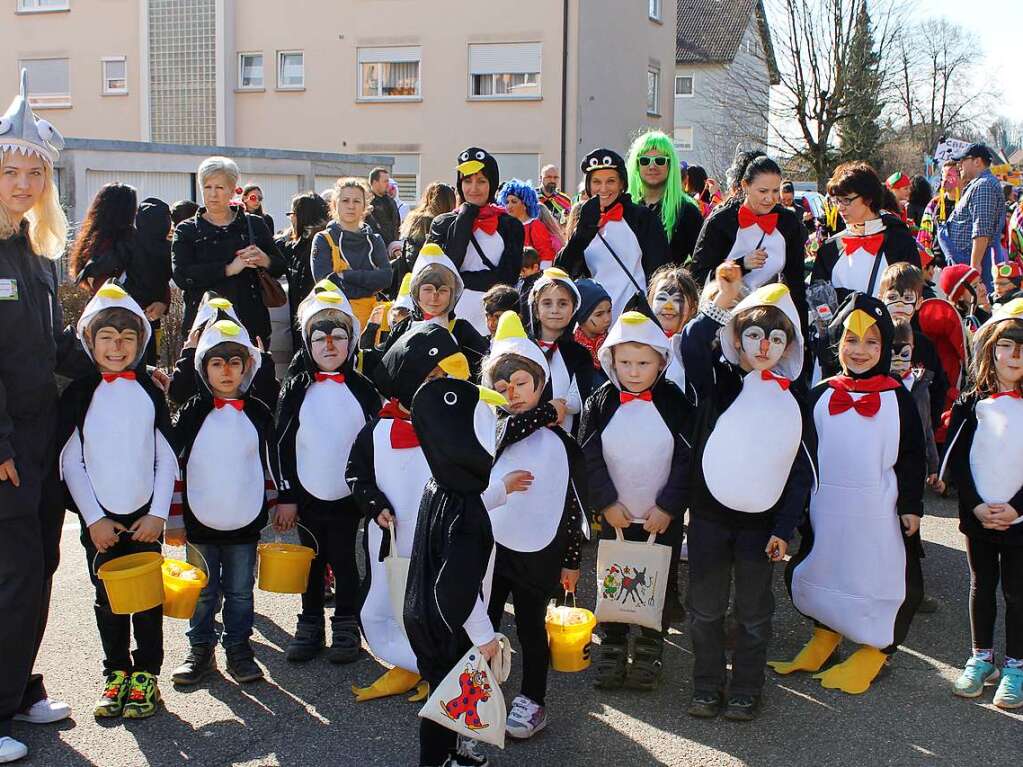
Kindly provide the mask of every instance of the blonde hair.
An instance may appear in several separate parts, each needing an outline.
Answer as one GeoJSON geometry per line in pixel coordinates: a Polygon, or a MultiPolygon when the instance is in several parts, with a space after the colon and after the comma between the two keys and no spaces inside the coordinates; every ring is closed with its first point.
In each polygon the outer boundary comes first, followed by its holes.
{"type": "MultiPolygon", "coordinates": [[[[28,237],[33,250],[37,255],[54,260],[60,259],[66,246],[68,229],[68,221],[59,199],[59,194],[53,179],[53,169],[51,164],[43,158],[42,163],[44,170],[44,185],[42,193],[33,208],[26,213],[25,217],[28,222],[28,237]]],[[[4,206],[0,203],[0,238],[9,238],[18,233],[18,227],[4,206]]],[[[8,154],[0,151],[0,171],[4,166],[8,154]]]]}
{"type": "MultiPolygon", "coordinates": [[[[1023,327],[1023,321],[1016,319],[1008,319],[980,329],[974,338],[976,352],[971,363],[972,385],[967,391],[975,392],[984,398],[1000,390],[995,364],[994,353],[998,341],[1016,331],[1016,336],[1023,327]]],[[[1023,391],[1023,384],[1017,384],[1016,391],[1023,391]]]]}
{"type": "Polygon", "coordinates": [[[348,188],[357,188],[363,193],[364,207],[363,219],[369,207],[370,191],[367,185],[362,179],[354,177],[343,177],[336,180],[333,190],[334,193],[333,202],[330,207],[335,221],[340,222],[337,207],[337,202],[340,198],[342,191],[348,188]]]}

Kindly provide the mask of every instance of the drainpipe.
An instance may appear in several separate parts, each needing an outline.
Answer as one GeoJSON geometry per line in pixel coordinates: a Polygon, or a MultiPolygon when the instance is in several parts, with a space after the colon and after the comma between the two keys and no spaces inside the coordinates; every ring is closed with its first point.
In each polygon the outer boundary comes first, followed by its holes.
{"type": "Polygon", "coordinates": [[[563,177],[567,171],[566,164],[567,120],[568,56],[568,28],[569,0],[563,0],[563,24],[562,47],[562,82],[561,105],[561,127],[560,168],[563,177]]]}

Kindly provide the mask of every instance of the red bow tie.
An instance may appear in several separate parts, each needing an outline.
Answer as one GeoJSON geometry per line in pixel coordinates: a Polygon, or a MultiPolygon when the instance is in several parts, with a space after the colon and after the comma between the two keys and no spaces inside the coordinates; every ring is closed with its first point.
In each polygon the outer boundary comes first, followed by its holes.
{"type": "Polygon", "coordinates": [[[778,213],[771,213],[758,215],[744,205],[739,206],[738,220],[740,228],[747,228],[755,224],[758,225],[765,234],[769,235],[775,231],[778,220],[778,213]]]}
{"type": "Polygon", "coordinates": [[[380,417],[393,419],[390,431],[390,444],[393,449],[405,449],[419,447],[420,441],[409,419],[410,415],[399,408],[399,401],[395,398],[391,398],[380,411],[380,417]]]}
{"type": "Polygon", "coordinates": [[[316,382],[331,381],[341,384],[345,382],[345,378],[344,374],[340,373],[316,372],[314,376],[316,382]]]}
{"type": "Polygon", "coordinates": [[[879,412],[881,403],[879,392],[871,392],[854,401],[849,392],[842,389],[834,389],[829,402],[829,413],[833,416],[843,413],[850,409],[854,409],[860,415],[868,418],[873,417],[879,412]]]}
{"type": "Polygon", "coordinates": [[[112,382],[119,378],[122,378],[128,380],[136,380],[136,373],[133,371],[123,371],[125,372],[113,373],[102,373],[102,377],[105,382],[112,382]]]}
{"type": "Polygon", "coordinates": [[[857,250],[861,248],[867,251],[871,255],[876,257],[882,248],[884,240],[884,233],[877,233],[877,234],[866,236],[855,236],[847,235],[842,238],[842,242],[845,254],[850,257],[857,250]]]}
{"type": "Polygon", "coordinates": [[[650,390],[647,390],[639,394],[634,394],[623,391],[620,392],[620,404],[626,404],[635,400],[641,400],[647,402],[652,402],[652,394],[650,390]]]}
{"type": "Polygon", "coordinates": [[[244,407],[244,400],[240,399],[232,399],[214,398],[214,405],[216,409],[221,409],[226,406],[232,407],[238,411],[242,411],[244,407]]]}
{"type": "Polygon", "coordinates": [[[765,381],[775,381],[780,386],[783,391],[787,391],[790,387],[791,381],[785,377],[777,375],[768,370],[761,370],[761,379],[765,381]]]}
{"type": "Polygon", "coordinates": [[[603,229],[608,222],[615,221],[621,221],[623,218],[623,207],[620,202],[616,202],[607,210],[601,213],[598,225],[598,229],[603,229]]]}
{"type": "Polygon", "coordinates": [[[481,207],[473,225],[473,231],[480,230],[491,236],[496,232],[500,215],[506,212],[504,208],[489,203],[487,206],[481,207]]]}
{"type": "Polygon", "coordinates": [[[558,347],[558,341],[549,342],[541,340],[537,340],[538,345],[549,360],[558,347]]]}
{"type": "Polygon", "coordinates": [[[1008,397],[1018,399],[1023,399],[1023,394],[1018,390],[1013,390],[1015,391],[999,392],[995,393],[991,395],[991,399],[996,399],[1002,397],[1008,397]]]}

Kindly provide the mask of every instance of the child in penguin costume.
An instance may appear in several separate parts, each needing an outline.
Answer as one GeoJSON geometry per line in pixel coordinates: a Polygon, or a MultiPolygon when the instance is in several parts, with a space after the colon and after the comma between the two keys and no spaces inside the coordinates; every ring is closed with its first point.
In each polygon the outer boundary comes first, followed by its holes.
{"type": "Polygon", "coordinates": [[[213,620],[222,602],[223,641],[229,674],[241,683],[255,681],[263,677],[250,643],[254,615],[253,590],[257,543],[268,516],[267,484],[277,487],[269,456],[275,442],[273,414],[265,403],[248,393],[262,359],[244,327],[227,318],[208,324],[199,339],[195,354],[196,370],[202,384],[199,391],[178,411],[175,432],[183,481],[182,504],[188,547],[188,562],[207,571],[209,581],[201,593],[187,633],[191,649],[183,664],[171,676],[176,684],[195,685],[215,666],[215,648],[218,636],[213,620]]]}
{"type": "MultiPolygon", "coordinates": [[[[195,369],[195,350],[200,336],[209,323],[224,319],[228,319],[240,325],[240,321],[231,301],[207,290],[200,302],[195,319],[175,364],[168,390],[168,398],[175,404],[182,405],[198,392],[202,385],[195,369]]],[[[276,407],[280,386],[275,375],[275,366],[272,355],[267,350],[260,350],[261,363],[257,369],[249,392],[272,408],[276,407]]]]}
{"type": "Polygon", "coordinates": [[[644,205],[634,203],[626,190],[628,186],[628,175],[623,158],[611,149],[595,149],[584,158],[581,165],[589,198],[580,210],[578,224],[571,238],[554,263],[574,278],[590,277],[602,285],[611,297],[613,320],[623,312],[625,304],[635,292],[646,293],[648,277],[671,259],[665,231],[657,215],[644,205]]]}
{"type": "MultiPolygon", "coordinates": [[[[421,500],[432,473],[411,422],[412,400],[418,388],[428,381],[445,376],[466,380],[469,376],[469,364],[448,330],[430,323],[422,323],[406,333],[387,351],[373,373],[378,392],[388,400],[378,416],[365,425],[358,435],[349,456],[346,477],[354,499],[366,519],[364,540],[367,565],[360,618],[367,645],[376,657],[394,667],[367,687],[352,687],[358,702],[408,692],[420,682],[416,658],[404,632],[402,614],[395,615],[389,597],[388,574],[383,560],[391,553],[389,529],[393,525],[399,557],[410,557],[421,500]]],[[[423,689],[411,700],[422,700],[423,689]]]]}
{"type": "Polygon", "coordinates": [[[784,559],[789,541],[802,518],[815,475],[813,429],[790,385],[802,371],[804,352],[798,312],[787,287],[778,283],[762,286],[733,307],[743,280],[739,266],[732,261],[717,267],[718,295],[682,331],[680,350],[688,382],[695,388],[699,405],[695,419],[693,488],[688,535],[690,617],[694,655],[691,715],[710,719],[724,709],[725,718],[743,721],[754,719],[760,707],[774,604],[772,590],[773,564],[784,559]],[[724,621],[733,579],[739,636],[733,653],[731,678],[727,683],[724,621]],[[717,356],[741,378],[741,388],[715,385],[715,360],[717,356]]]}
{"type": "Polygon", "coordinates": [[[981,696],[984,686],[1002,677],[992,702],[1005,710],[1023,708],[1023,512],[1023,384],[1023,298],[1016,298],[996,310],[991,319],[980,328],[975,338],[974,387],[959,398],[952,409],[948,447],[942,471],[958,487],[960,530],[964,535],[971,573],[970,610],[972,654],[954,685],[954,694],[969,698],[981,696]],[[994,633],[996,618],[996,592],[1000,580],[1005,599],[1006,642],[1001,673],[995,664],[994,633]]]}
{"type": "MultiPolygon", "coordinates": [[[[591,509],[603,514],[602,538],[614,538],[614,528],[621,529],[626,540],[646,540],[650,533],[657,533],[657,543],[673,546],[681,539],[683,513],[689,502],[690,444],[689,440],[691,408],[679,388],[663,376],[669,357],[669,341],[656,321],[637,311],[627,311],[615,322],[598,354],[608,381],[588,398],[580,425],[579,442],[585,456],[591,509]]],[[[602,689],[616,689],[627,683],[637,689],[653,689],[660,678],[664,641],[669,615],[665,609],[661,632],[644,627],[636,641],[627,681],[628,624],[605,623],[595,685],[602,689]]],[[[677,601],[677,580],[668,578],[666,605],[677,601]]]]}
{"type": "Polygon", "coordinates": [[[547,354],[526,336],[516,312],[502,314],[484,372],[484,384],[498,391],[508,402],[499,417],[502,423],[490,485],[483,499],[488,508],[497,549],[489,611],[495,630],[499,630],[509,595],[514,603],[516,629],[522,650],[523,674],[521,690],[512,703],[505,727],[509,736],[528,739],[547,725],[545,701],[549,655],[545,622],[547,601],[560,585],[564,592],[574,592],[578,580],[583,532],[583,511],[587,506],[585,462],[578,446],[558,424],[559,414],[551,402],[551,371],[547,354]]]}
{"type": "MultiPolygon", "coordinates": [[[[403,616],[405,629],[423,677],[434,689],[473,644],[489,660],[500,646],[487,613],[494,558],[494,540],[491,522],[481,497],[489,484],[498,436],[495,406],[508,404],[500,394],[448,376],[424,384],[412,400],[412,423],[432,474],[421,500],[412,549],[403,616]]],[[[453,732],[425,718],[420,720],[420,765],[486,765],[486,758],[457,753],[458,739],[453,732]]]]}
{"type": "Polygon", "coordinates": [[[431,226],[428,242],[437,243],[450,258],[460,273],[465,287],[455,307],[459,315],[471,324],[482,337],[488,334],[482,308],[482,295],[496,284],[515,285],[520,275],[525,234],[522,223],[494,202],[501,183],[496,159],[487,151],[477,147],[469,147],[458,155],[456,189],[460,204],[457,210],[437,216],[431,226]]]}
{"type": "Polygon", "coordinates": [[[163,658],[162,605],[131,615],[112,614],[104,587],[94,570],[108,560],[137,552],[160,551],[161,535],[169,512],[177,471],[169,413],[164,397],[146,374],[143,360],[152,330],[142,308],[117,284],[110,281],[101,287],[86,307],[77,325],[78,335],[96,366],[94,373],[71,382],[60,398],[61,441],[60,468],[69,495],[69,507],[81,516],[81,539],[96,594],[95,614],[104,654],[104,687],[93,713],[98,717],[146,718],[156,713],[160,699],[157,681],[163,658]],[[136,651],[130,654],[131,629],[135,629],[136,651]]]}
{"type": "Polygon", "coordinates": [[[786,574],[794,607],[815,622],[814,636],[793,661],[769,663],[780,674],[802,671],[819,672],[845,636],[861,646],[844,661],[814,675],[824,686],[856,695],[865,692],[907,633],[922,596],[919,530],[926,463],[923,430],[911,393],[889,375],[894,326],[884,304],[874,297],[854,292],[845,300],[831,326],[831,337],[838,346],[843,374],[824,380],[811,390],[808,405],[812,415],[817,444],[818,487],[809,500],[809,523],[803,527],[800,551],[790,562],[786,574]]]}
{"type": "Polygon", "coordinates": [[[371,383],[354,369],[354,360],[358,352],[359,322],[350,302],[331,280],[321,280],[297,308],[296,317],[303,344],[300,353],[303,367],[284,381],[276,416],[276,450],[280,479],[274,528],[282,532],[292,529],[298,520],[301,543],[320,552],[313,560],[295,634],[286,651],[287,660],[302,662],[312,659],[325,645],[323,575],[328,564],[336,579],[334,614],[331,620],[332,644],[327,658],[333,663],[351,663],[359,658],[361,640],[357,617],[357,597],[360,579],[356,561],[356,536],[361,517],[343,473],[356,436],[380,408],[380,399],[371,383]]]}
{"type": "Polygon", "coordinates": [[[530,336],[540,348],[547,359],[553,399],[564,402],[566,414],[560,424],[567,433],[572,434],[575,416],[581,412],[583,404],[592,390],[592,369],[589,352],[574,341],[572,330],[574,315],[581,303],[581,295],[568,274],[556,267],[544,271],[531,290],[529,296],[530,336]]]}

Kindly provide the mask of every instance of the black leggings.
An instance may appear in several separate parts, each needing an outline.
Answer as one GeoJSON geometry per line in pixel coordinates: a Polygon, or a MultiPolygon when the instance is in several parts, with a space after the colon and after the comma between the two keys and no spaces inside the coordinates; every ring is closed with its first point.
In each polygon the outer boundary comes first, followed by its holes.
{"type": "Polygon", "coordinates": [[[335,617],[356,617],[360,591],[360,581],[356,558],[356,536],[361,519],[349,497],[330,504],[313,502],[314,511],[306,506],[300,506],[298,521],[309,530],[298,527],[299,539],[305,545],[318,550],[319,554],[312,561],[306,592],[302,596],[302,615],[319,620],[324,616],[324,577],[326,565],[330,565],[335,575],[335,617]],[[330,512],[323,512],[329,506],[330,512]]]}
{"type": "Polygon", "coordinates": [[[997,613],[996,591],[1000,580],[1006,605],[1006,639],[1005,656],[1023,661],[1023,547],[1002,545],[979,539],[966,537],[967,554],[971,572],[970,610],[972,641],[974,649],[986,650],[994,648],[994,629],[997,613]]]}
{"type": "Polygon", "coordinates": [[[523,671],[521,693],[541,705],[545,705],[545,695],[547,684],[549,661],[549,649],[545,623],[548,595],[523,585],[514,583],[511,579],[495,573],[488,612],[495,631],[500,631],[506,600],[511,594],[515,615],[516,632],[522,649],[523,671]]]}

